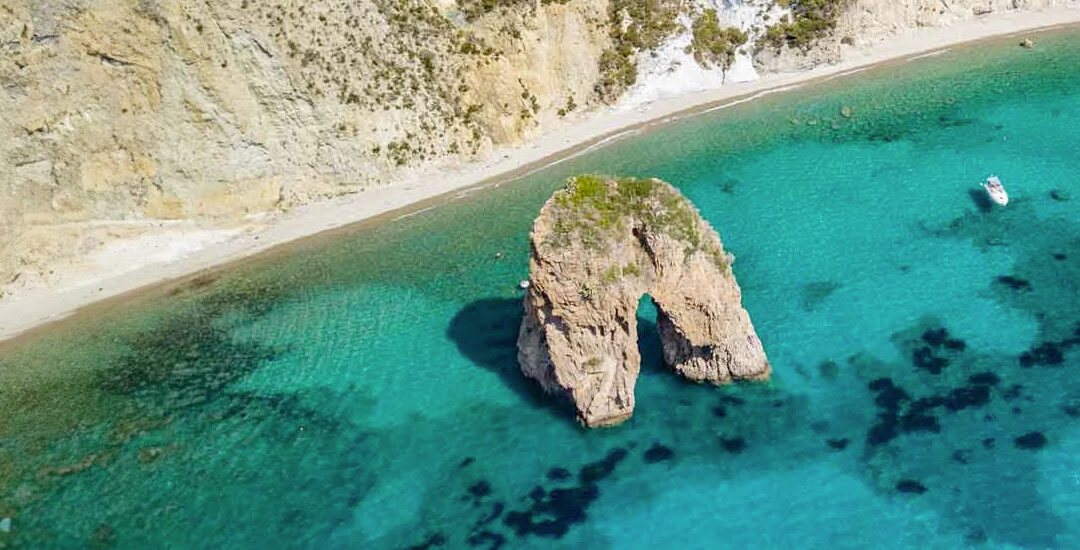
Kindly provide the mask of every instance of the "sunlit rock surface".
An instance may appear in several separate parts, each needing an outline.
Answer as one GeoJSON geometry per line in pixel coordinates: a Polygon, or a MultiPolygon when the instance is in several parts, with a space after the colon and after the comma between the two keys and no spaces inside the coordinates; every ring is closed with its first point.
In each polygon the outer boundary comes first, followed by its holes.
{"type": "Polygon", "coordinates": [[[526,311],[518,339],[518,357],[523,374],[538,381],[549,393],[566,395],[575,405],[580,422],[590,427],[618,424],[633,413],[635,384],[639,371],[636,313],[641,296],[648,293],[656,303],[665,362],[689,380],[722,384],[738,379],[760,380],[769,378],[770,365],[741,300],[741,293],[730,268],[732,257],[723,250],[719,236],[679,192],[663,181],[581,176],[569,181],[566,188],[554,194],[543,207],[531,233],[530,283],[525,300],[526,311]]]}

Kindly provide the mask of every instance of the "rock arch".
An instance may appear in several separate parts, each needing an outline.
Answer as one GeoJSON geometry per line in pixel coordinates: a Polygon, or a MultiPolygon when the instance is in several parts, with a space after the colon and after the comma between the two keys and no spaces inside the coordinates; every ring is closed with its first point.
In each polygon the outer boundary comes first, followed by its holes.
{"type": "Polygon", "coordinates": [[[638,302],[648,292],[658,307],[660,332],[665,362],[689,380],[722,384],[738,379],[767,380],[771,368],[747,313],[741,304],[741,292],[730,269],[732,257],[724,252],[718,235],[678,191],[661,180],[581,176],[568,180],[566,187],[553,195],[542,208],[531,233],[530,282],[525,299],[525,313],[518,337],[518,358],[523,374],[538,381],[547,392],[567,396],[576,406],[579,421],[590,427],[613,425],[628,419],[634,409],[634,389],[640,366],[636,317],[638,302]]]}

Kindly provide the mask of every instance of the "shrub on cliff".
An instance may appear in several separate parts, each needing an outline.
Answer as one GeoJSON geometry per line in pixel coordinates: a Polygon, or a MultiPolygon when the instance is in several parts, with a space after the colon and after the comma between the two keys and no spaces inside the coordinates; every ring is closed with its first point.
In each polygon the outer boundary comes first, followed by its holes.
{"type": "Polygon", "coordinates": [[[778,48],[786,44],[790,47],[806,50],[818,39],[828,35],[835,27],[838,18],[848,0],[779,0],[780,4],[792,12],[779,22],[768,27],[762,39],[764,44],[768,44],[778,48]]]}
{"type": "Polygon", "coordinates": [[[747,34],[738,28],[721,26],[716,9],[708,9],[694,21],[692,28],[692,40],[690,48],[696,61],[704,67],[715,65],[725,70],[730,68],[734,60],[738,47],[746,43],[748,39],[747,34]]]}
{"type": "MultiPolygon", "coordinates": [[[[457,0],[458,7],[465,16],[467,21],[473,21],[492,11],[500,8],[504,8],[516,10],[522,10],[531,9],[535,4],[535,0],[457,0]]],[[[565,4],[570,0],[541,0],[541,4],[565,4]]]]}
{"type": "Polygon", "coordinates": [[[612,0],[609,6],[609,24],[612,46],[601,55],[599,65],[601,76],[594,90],[602,101],[613,102],[630,86],[636,82],[637,74],[636,53],[653,49],[661,45],[665,39],[679,30],[678,15],[686,7],[677,0],[612,0]]]}

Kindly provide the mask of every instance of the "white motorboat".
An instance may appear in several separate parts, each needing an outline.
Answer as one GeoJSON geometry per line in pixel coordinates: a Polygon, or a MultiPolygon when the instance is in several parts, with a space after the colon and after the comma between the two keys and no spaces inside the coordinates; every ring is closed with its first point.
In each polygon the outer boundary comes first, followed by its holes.
{"type": "Polygon", "coordinates": [[[1006,206],[1010,200],[1004,187],[998,177],[994,176],[990,176],[982,185],[988,194],[992,201],[1002,206],[1006,206]]]}

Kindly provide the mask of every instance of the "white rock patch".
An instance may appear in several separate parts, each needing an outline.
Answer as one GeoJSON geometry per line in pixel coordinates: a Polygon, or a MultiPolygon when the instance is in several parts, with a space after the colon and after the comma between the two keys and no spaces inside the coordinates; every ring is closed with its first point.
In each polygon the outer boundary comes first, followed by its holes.
{"type": "Polygon", "coordinates": [[[721,25],[737,27],[749,34],[749,42],[741,48],[729,70],[725,71],[717,67],[706,68],[701,66],[687,50],[692,40],[692,17],[684,15],[679,18],[684,30],[653,51],[638,53],[638,82],[629,89],[617,106],[621,109],[634,109],[660,99],[668,98],[688,93],[717,88],[725,84],[753,81],[759,78],[750,54],[752,44],[768,24],[777,20],[786,12],[777,6],[766,12],[766,6],[757,5],[751,0],[695,0],[698,14],[709,8],[716,9],[721,25]]]}

